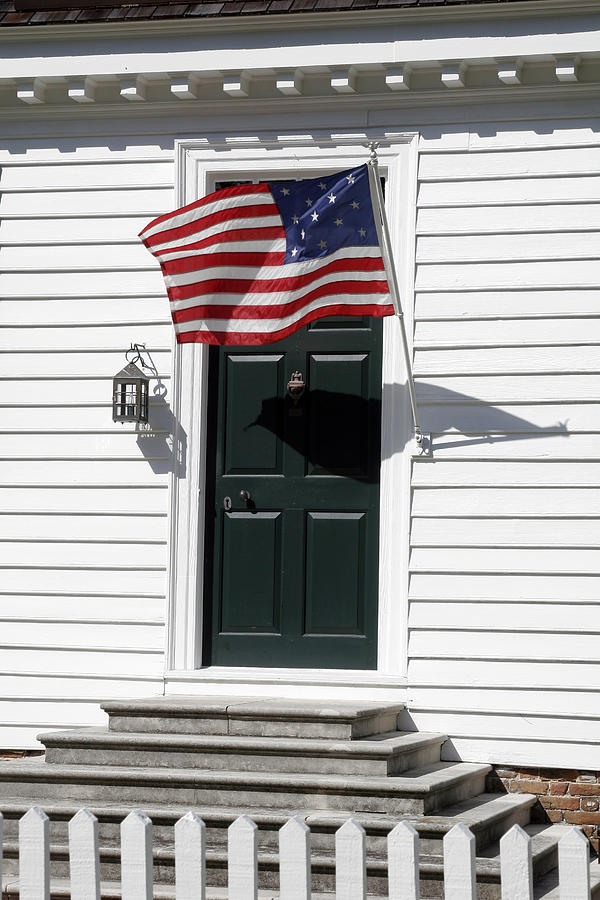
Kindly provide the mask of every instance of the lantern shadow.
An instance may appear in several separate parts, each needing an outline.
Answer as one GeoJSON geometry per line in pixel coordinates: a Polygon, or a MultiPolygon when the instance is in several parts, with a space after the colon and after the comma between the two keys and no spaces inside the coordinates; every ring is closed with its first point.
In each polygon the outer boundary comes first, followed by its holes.
{"type": "Polygon", "coordinates": [[[186,474],[187,454],[187,434],[179,425],[166,399],[166,387],[160,380],[154,387],[149,406],[149,418],[148,427],[139,427],[137,437],[137,444],[152,470],[156,474],[164,474],[173,472],[181,478],[185,478],[186,474]]]}

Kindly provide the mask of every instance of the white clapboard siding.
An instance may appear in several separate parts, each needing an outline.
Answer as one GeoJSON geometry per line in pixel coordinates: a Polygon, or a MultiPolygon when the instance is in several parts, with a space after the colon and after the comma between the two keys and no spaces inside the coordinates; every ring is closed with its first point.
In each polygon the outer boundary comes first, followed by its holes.
{"type": "Polygon", "coordinates": [[[434,181],[421,183],[418,195],[418,207],[426,207],[500,205],[512,204],[521,205],[528,203],[547,203],[555,205],[559,202],[581,202],[600,201],[600,175],[583,175],[576,177],[495,179],[487,180],[468,179],[444,182],[434,181]]]}
{"type": "MultiPolygon", "coordinates": [[[[554,260],[559,259],[567,261],[593,258],[596,254],[600,237],[598,232],[584,233],[559,232],[550,234],[546,233],[536,233],[473,235],[420,236],[417,242],[417,262],[426,263],[441,259],[459,262],[475,262],[501,259],[514,261],[531,260],[554,260]]],[[[7,253],[7,259],[12,258],[7,253]]],[[[5,248],[14,250],[18,248],[5,248]]]]}
{"type": "MultiPolygon", "coordinates": [[[[517,708],[513,702],[510,712],[516,714],[520,712],[529,713],[535,710],[539,715],[566,718],[583,718],[597,719],[599,715],[597,703],[597,692],[590,690],[567,691],[561,690],[542,690],[535,688],[528,690],[526,686],[521,686],[518,702],[522,705],[517,708]]],[[[463,685],[455,686],[438,685],[427,688],[420,685],[418,699],[419,707],[431,709],[466,709],[476,711],[487,710],[498,713],[506,713],[507,691],[505,686],[494,688],[468,688],[463,685]]]]}
{"type": "Polygon", "coordinates": [[[417,391],[423,428],[432,435],[433,459],[413,464],[409,610],[409,714],[412,727],[438,729],[450,735],[446,757],[532,765],[592,766],[600,729],[595,688],[600,672],[598,596],[600,589],[600,417],[597,413],[600,267],[597,254],[600,213],[599,147],[569,142],[575,134],[591,136],[589,124],[580,123],[561,148],[554,128],[551,135],[500,127],[483,137],[476,128],[465,146],[441,143],[421,155],[419,166],[414,344],[417,391]]]}
{"type": "Polygon", "coordinates": [[[87,215],[102,214],[114,215],[117,210],[130,216],[148,216],[148,221],[173,207],[173,189],[168,187],[153,187],[142,186],[138,189],[126,188],[118,189],[112,188],[108,185],[94,185],[95,190],[78,189],[70,191],[58,188],[47,191],[30,192],[17,190],[1,194],[0,199],[0,215],[17,215],[21,217],[28,215],[34,218],[44,215],[79,217],[84,211],[87,215]]]}
{"type": "Polygon", "coordinates": [[[436,433],[453,431],[463,433],[512,433],[559,429],[568,423],[569,433],[595,431],[600,429],[600,410],[597,404],[567,404],[486,404],[468,399],[461,402],[462,398],[448,392],[445,398],[440,390],[439,403],[424,402],[420,407],[420,422],[425,431],[436,433]]]}
{"type": "Polygon", "coordinates": [[[15,352],[26,353],[39,351],[51,343],[57,348],[68,347],[73,339],[73,329],[77,328],[78,347],[84,350],[125,352],[122,348],[129,349],[127,338],[134,328],[140,335],[139,343],[144,344],[148,347],[168,347],[172,333],[172,324],[161,316],[160,322],[156,322],[134,325],[129,324],[99,325],[78,325],[74,323],[65,327],[56,326],[36,327],[3,327],[3,337],[15,352]]]}
{"type": "Polygon", "coordinates": [[[94,326],[125,324],[124,315],[126,311],[129,328],[142,321],[170,322],[170,311],[166,295],[158,297],[129,297],[85,298],[4,299],[0,308],[0,320],[2,326],[39,327],[46,325],[59,326],[75,326],[79,325],[94,326]]]}
{"type": "Polygon", "coordinates": [[[134,162],[122,161],[114,162],[110,165],[100,162],[81,162],[69,165],[41,164],[23,166],[15,165],[3,167],[2,187],[4,191],[15,190],[19,191],[54,190],[66,187],[70,190],[79,189],[85,190],[90,185],[103,186],[107,188],[160,185],[170,186],[173,182],[174,172],[173,162],[168,159],[145,162],[138,160],[134,162]]]}
{"type": "MultiPolygon", "coordinates": [[[[100,604],[97,592],[71,595],[61,592],[41,592],[37,594],[13,594],[3,591],[0,595],[0,621],[34,621],[41,627],[44,622],[100,623],[104,621],[123,622],[130,624],[149,622],[154,624],[164,622],[165,614],[165,597],[159,594],[129,595],[124,593],[113,595],[106,593],[102,595],[100,604]]],[[[77,545],[73,544],[73,552],[77,552],[77,545]]]]}
{"type": "MultiPolygon", "coordinates": [[[[442,331],[438,321],[417,322],[415,329],[415,345],[419,347],[454,346],[514,346],[546,344],[553,346],[572,343],[581,345],[600,343],[600,318],[575,317],[571,318],[556,317],[547,319],[527,319],[523,318],[494,322],[493,331],[488,320],[469,320],[445,322],[442,331]]],[[[600,235],[597,242],[600,247],[600,235]]]]}
{"type": "MultiPolygon", "coordinates": [[[[527,600],[563,601],[567,597],[574,602],[583,601],[597,601],[600,584],[600,575],[525,574],[497,573],[486,574],[470,573],[451,574],[425,573],[412,573],[410,580],[412,598],[436,598],[441,597],[451,600],[497,599],[502,601],[527,600]]],[[[509,608],[506,616],[510,616],[509,608]]]]}
{"type": "Polygon", "coordinates": [[[557,317],[587,316],[592,320],[598,316],[597,290],[581,288],[565,288],[560,290],[524,288],[518,286],[513,289],[500,291],[489,290],[451,291],[440,291],[417,294],[415,301],[415,314],[417,320],[433,319],[443,319],[447,325],[453,320],[462,321],[471,318],[490,319],[497,323],[504,318],[535,318],[542,320],[557,317]]]}
{"type": "Polygon", "coordinates": [[[161,693],[164,667],[169,473],[172,466],[170,391],[172,332],[167,297],[155,261],[139,241],[138,233],[153,217],[173,207],[173,154],[142,137],[128,141],[128,149],[110,152],[99,133],[77,139],[78,151],[63,155],[61,141],[26,141],[30,155],[11,152],[3,169],[0,214],[1,323],[0,364],[0,697],[0,747],[37,746],[36,735],[42,730],[104,723],[99,703],[108,698],[148,696],[161,693]],[[124,353],[133,341],[146,345],[161,376],[163,398],[150,406],[150,433],[137,434],[134,427],[111,422],[112,376],[126,364],[124,353]]]}
{"type": "MultiPolygon", "coordinates": [[[[530,372],[501,375],[475,373],[471,375],[463,373],[440,375],[422,375],[417,379],[416,390],[418,400],[435,400],[445,397],[456,400],[480,399],[489,402],[505,403],[519,401],[558,401],[566,400],[574,403],[597,398],[597,374],[574,374],[566,372],[545,372],[541,375],[530,372]],[[451,397],[450,392],[458,396],[451,397]]],[[[485,351],[481,351],[475,356],[478,367],[485,351]]],[[[536,355],[539,351],[537,347],[532,353],[536,355]]]]}
{"type": "Polygon", "coordinates": [[[475,517],[468,518],[456,516],[447,518],[414,518],[411,527],[411,543],[413,548],[426,547],[436,548],[441,547],[505,547],[513,549],[522,547],[585,548],[600,548],[600,519],[548,519],[538,518],[524,519],[512,518],[500,519],[475,517]]]}
{"type": "Polygon", "coordinates": [[[492,572],[535,573],[539,572],[556,573],[571,572],[576,575],[583,573],[593,574],[598,572],[598,549],[528,548],[487,548],[435,547],[433,548],[413,548],[410,559],[410,571],[415,572],[492,572]]]}
{"type": "Polygon", "coordinates": [[[27,512],[40,511],[64,513],[82,513],[89,514],[105,512],[109,514],[119,512],[135,514],[144,513],[157,515],[163,512],[166,504],[166,492],[164,483],[160,489],[147,490],[143,487],[106,487],[88,488],[84,486],[38,487],[39,482],[32,482],[32,487],[28,489],[20,485],[16,487],[0,487],[0,502],[3,512],[27,512]]]}
{"type": "MultiPolygon", "coordinates": [[[[0,353],[0,378],[7,377],[12,380],[18,377],[33,378],[80,377],[83,373],[83,379],[89,378],[108,377],[110,398],[112,390],[112,376],[125,365],[124,351],[108,348],[104,352],[88,353],[75,349],[60,349],[44,353],[26,352],[0,353]]],[[[147,343],[147,349],[151,354],[159,375],[168,374],[170,367],[170,350],[163,345],[157,347],[147,343]]],[[[142,325],[135,331],[142,334],[146,328],[142,325]]]]}
{"type": "Polygon", "coordinates": [[[40,271],[14,272],[8,271],[3,276],[0,296],[14,296],[43,295],[45,290],[50,294],[57,294],[62,290],[67,294],[78,296],[87,289],[99,294],[114,292],[124,294],[132,291],[145,293],[150,292],[158,293],[165,287],[160,270],[153,265],[151,261],[145,262],[136,268],[132,267],[128,270],[114,271],[108,264],[104,270],[97,271],[91,266],[78,268],[75,260],[65,271],[40,271]]]}
{"type": "Polygon", "coordinates": [[[41,270],[48,271],[90,268],[100,271],[108,269],[129,270],[133,268],[157,268],[158,263],[140,241],[133,243],[118,243],[113,240],[102,243],[86,244],[71,243],[29,246],[4,245],[0,244],[0,260],[4,272],[15,272],[26,273],[41,270]]]}
{"type": "Polygon", "coordinates": [[[20,541],[21,542],[0,541],[0,567],[12,565],[61,566],[72,564],[80,566],[98,566],[104,564],[108,555],[112,566],[166,566],[166,554],[165,545],[135,543],[99,542],[92,543],[80,541],[74,544],[47,540],[34,542],[20,541]]]}
{"type": "Polygon", "coordinates": [[[139,243],[139,234],[149,221],[149,215],[122,215],[116,208],[111,214],[79,216],[75,215],[68,218],[53,218],[50,223],[48,218],[5,218],[0,221],[0,246],[6,247],[17,245],[41,246],[73,243],[79,246],[97,242],[114,242],[127,241],[133,244],[139,243]]]}
{"type": "MultiPolygon", "coordinates": [[[[495,208],[492,216],[486,207],[430,209],[426,208],[420,210],[417,218],[417,235],[438,235],[442,234],[455,235],[469,234],[475,236],[490,234],[524,234],[533,233],[534,238],[536,234],[551,232],[555,234],[565,232],[570,239],[571,233],[592,231],[600,229],[600,204],[588,203],[584,204],[531,206],[527,205],[495,208]]],[[[3,231],[0,225],[0,239],[3,231]]]]}
{"type": "Polygon", "coordinates": [[[584,175],[597,171],[600,166],[600,146],[586,148],[585,152],[575,153],[570,149],[527,149],[520,151],[511,151],[479,153],[426,154],[422,157],[419,166],[419,178],[422,182],[429,181],[471,180],[483,178],[545,176],[551,175],[558,176],[568,173],[572,175],[584,175]]]}
{"type": "Polygon", "coordinates": [[[491,631],[506,631],[506,619],[509,614],[511,627],[516,631],[541,632],[547,628],[547,619],[551,616],[553,627],[566,633],[574,632],[600,633],[600,605],[590,603],[558,602],[552,603],[550,609],[542,609],[539,603],[513,601],[508,612],[505,602],[491,600],[474,602],[422,601],[414,600],[411,605],[409,623],[410,629],[441,628],[455,629],[457,625],[457,616],[461,624],[460,627],[470,630],[485,629],[491,631]]]}
{"type": "Polygon", "coordinates": [[[74,514],[70,511],[44,511],[34,509],[24,513],[18,509],[11,513],[4,511],[0,514],[0,540],[55,540],[74,542],[79,540],[98,541],[126,541],[134,539],[141,541],[164,542],[167,538],[167,517],[165,513],[138,515],[125,511],[106,512],[80,511],[74,514]]]}

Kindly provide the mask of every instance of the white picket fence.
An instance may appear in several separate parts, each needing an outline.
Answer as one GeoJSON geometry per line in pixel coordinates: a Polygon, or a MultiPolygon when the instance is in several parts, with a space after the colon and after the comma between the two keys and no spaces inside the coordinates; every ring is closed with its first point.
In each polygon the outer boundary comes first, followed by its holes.
{"type": "MultiPolygon", "coordinates": [[[[19,866],[20,900],[50,900],[50,864],[49,819],[39,807],[33,807],[21,819],[19,825],[19,866]]],[[[121,824],[121,883],[123,900],[153,900],[152,822],[142,811],[132,811],[121,824]]],[[[100,879],[98,821],[87,809],[82,809],[69,821],[69,841],[71,900],[100,900],[100,879]]],[[[175,824],[176,900],[206,900],[206,831],[204,821],[191,811],[175,824]]],[[[297,816],[289,820],[279,831],[280,900],[311,900],[310,828],[297,816]]],[[[228,829],[228,900],[256,900],[258,893],[258,827],[248,816],[242,815],[228,829]]],[[[363,900],[366,896],[366,869],[365,830],[355,821],[349,818],[335,834],[336,900],[363,900]]],[[[419,835],[409,823],[401,822],[388,835],[388,856],[389,900],[419,900],[419,835]]],[[[443,839],[445,900],[476,900],[475,859],[475,837],[464,824],[457,824],[443,839]]],[[[502,900],[533,900],[531,838],[516,824],[500,840],[502,900]]],[[[559,872],[561,900],[590,900],[589,844],[580,830],[571,827],[559,842],[559,872]]],[[[0,876],[2,871],[2,818],[0,814],[0,876]]]]}

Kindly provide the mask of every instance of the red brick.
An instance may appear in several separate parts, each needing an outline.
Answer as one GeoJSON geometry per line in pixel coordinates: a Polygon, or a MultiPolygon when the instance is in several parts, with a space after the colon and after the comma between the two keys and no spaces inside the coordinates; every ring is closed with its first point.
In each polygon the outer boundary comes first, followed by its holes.
{"type": "Polygon", "coordinates": [[[600,796],[600,784],[572,783],[570,785],[570,791],[571,795],[586,796],[600,796]]]}
{"type": "Polygon", "coordinates": [[[498,768],[495,771],[495,773],[499,778],[506,779],[506,778],[511,779],[517,777],[517,771],[512,769],[498,768]]]}
{"type": "Polygon", "coordinates": [[[593,798],[581,798],[580,804],[582,811],[589,812],[597,811],[600,805],[598,800],[593,798]]]}
{"type": "Polygon", "coordinates": [[[546,794],[548,791],[548,783],[538,780],[532,780],[528,781],[518,781],[518,792],[538,794],[546,794]]]}
{"type": "Polygon", "coordinates": [[[550,791],[549,791],[551,795],[566,795],[569,785],[567,782],[558,782],[556,783],[550,783],[550,791]]]}
{"type": "Polygon", "coordinates": [[[600,814],[596,813],[592,813],[577,811],[579,812],[565,812],[565,819],[568,824],[585,825],[596,825],[600,824],[600,814]]]}
{"type": "Polygon", "coordinates": [[[542,805],[546,808],[568,810],[577,810],[580,806],[580,798],[562,797],[542,797],[541,800],[542,805]]]}
{"type": "Polygon", "coordinates": [[[556,810],[548,810],[546,814],[549,820],[554,823],[559,823],[563,822],[563,815],[560,811],[556,810]]]}

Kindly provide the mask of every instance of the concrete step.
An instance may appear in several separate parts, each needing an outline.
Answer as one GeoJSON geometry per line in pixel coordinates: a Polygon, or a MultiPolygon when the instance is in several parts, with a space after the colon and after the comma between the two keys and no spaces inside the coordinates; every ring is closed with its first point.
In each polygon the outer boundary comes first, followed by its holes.
{"type": "Polygon", "coordinates": [[[53,732],[39,735],[39,740],[46,745],[46,764],[192,768],[243,771],[266,771],[358,775],[392,775],[440,761],[440,750],[446,735],[396,731],[356,740],[313,739],[250,736],[117,732],[101,728],[83,728],[76,731],[53,732]]]}
{"type": "MultiPolygon", "coordinates": [[[[557,869],[553,869],[542,879],[534,886],[534,900],[561,900],[561,895],[558,883],[558,873],[557,869]]],[[[600,864],[598,860],[594,860],[590,865],[590,896],[591,900],[600,900],[600,864]]]]}
{"type": "Polygon", "coordinates": [[[357,812],[378,812],[392,815],[427,814],[483,793],[485,789],[485,777],[492,766],[467,763],[438,763],[395,776],[379,777],[262,772],[216,771],[201,769],[173,769],[141,767],[49,765],[35,758],[0,763],[0,807],[3,799],[16,796],[42,806],[53,799],[73,799],[83,806],[113,800],[139,808],[164,803],[191,806],[230,806],[239,810],[255,807],[290,809],[300,807],[357,812]]]}
{"type": "MultiPolygon", "coordinates": [[[[527,828],[532,837],[532,852],[534,879],[545,874],[557,864],[557,842],[565,831],[564,826],[546,826],[538,825],[527,828]]],[[[486,855],[478,856],[476,863],[479,898],[487,900],[497,900],[500,896],[500,861],[497,846],[486,855]]],[[[421,854],[420,871],[424,897],[443,896],[443,857],[435,854],[421,854]]],[[[314,891],[331,892],[335,891],[335,857],[333,853],[312,852],[312,886],[314,891]]],[[[386,855],[367,858],[367,890],[375,896],[388,896],[386,855]]],[[[227,853],[225,849],[216,849],[209,847],[206,855],[207,883],[214,887],[227,887],[227,853]]],[[[153,850],[155,882],[160,886],[172,884],[174,880],[174,847],[160,847],[153,850]]],[[[278,890],[278,853],[261,852],[259,856],[259,884],[262,889],[278,890]]],[[[100,854],[102,879],[115,882],[120,876],[120,847],[101,847],[100,854]]],[[[54,877],[68,879],[69,869],[68,844],[52,844],[51,849],[51,866],[54,877]]],[[[18,874],[18,844],[7,841],[5,845],[5,871],[7,876],[18,874]]]]}
{"type": "Polygon", "coordinates": [[[354,703],[343,701],[324,702],[257,698],[245,698],[232,703],[230,697],[165,696],[131,701],[111,701],[101,705],[109,717],[110,731],[161,732],[185,734],[242,735],[272,737],[327,738],[349,740],[397,730],[397,717],[404,707],[396,703],[354,703]]]}
{"type": "MultiPolygon", "coordinates": [[[[484,795],[444,810],[443,814],[420,817],[404,816],[420,834],[420,847],[423,852],[441,855],[443,837],[458,821],[466,824],[474,832],[478,853],[499,839],[503,833],[515,824],[525,827],[529,821],[530,810],[536,798],[532,795],[484,795]]],[[[347,815],[323,810],[298,809],[286,810],[250,809],[245,811],[259,826],[258,838],[261,851],[276,852],[278,845],[278,831],[292,815],[298,815],[311,829],[311,846],[316,851],[330,852],[334,849],[335,832],[346,821],[347,815]]],[[[367,834],[367,852],[371,855],[385,855],[387,835],[399,821],[399,817],[372,813],[354,813],[353,817],[364,827],[367,834]]],[[[173,825],[189,811],[188,807],[166,806],[143,808],[153,823],[153,838],[156,848],[173,844],[173,825]]],[[[87,807],[98,818],[100,839],[104,846],[120,846],[120,822],[130,813],[130,808],[115,804],[87,807]]],[[[221,807],[199,808],[193,809],[206,823],[208,844],[214,847],[227,845],[227,828],[237,817],[239,811],[221,807]]],[[[50,820],[51,840],[56,843],[67,843],[68,823],[78,810],[80,805],[64,800],[42,805],[50,820]]],[[[0,809],[4,817],[4,832],[7,840],[17,841],[19,820],[31,806],[22,800],[3,800],[0,809]]]]}

